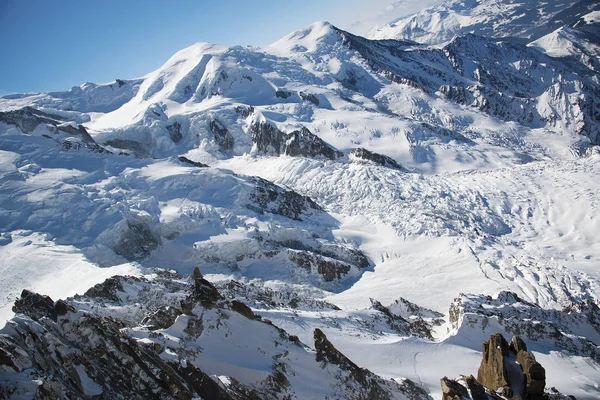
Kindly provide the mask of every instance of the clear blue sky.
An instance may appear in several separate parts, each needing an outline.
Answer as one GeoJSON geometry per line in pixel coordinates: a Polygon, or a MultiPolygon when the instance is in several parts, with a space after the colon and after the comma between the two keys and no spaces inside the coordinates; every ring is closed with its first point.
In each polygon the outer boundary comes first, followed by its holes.
{"type": "Polygon", "coordinates": [[[391,0],[184,0],[177,1],[159,0],[0,0],[0,94],[65,90],[88,81],[99,83],[142,76],[160,66],[175,52],[196,42],[203,41],[229,45],[263,45],[273,42],[288,33],[318,20],[326,20],[341,27],[381,11],[391,0]]]}

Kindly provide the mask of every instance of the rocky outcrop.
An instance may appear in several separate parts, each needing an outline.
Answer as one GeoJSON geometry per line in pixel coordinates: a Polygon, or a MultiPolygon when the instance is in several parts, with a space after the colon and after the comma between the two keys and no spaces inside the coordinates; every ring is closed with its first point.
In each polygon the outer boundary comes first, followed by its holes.
{"type": "Polygon", "coordinates": [[[386,167],[396,169],[402,169],[401,165],[396,162],[395,160],[390,157],[369,151],[363,148],[355,148],[350,153],[350,158],[359,161],[363,161],[370,162],[386,167]]]}
{"type": "Polygon", "coordinates": [[[305,128],[288,133],[282,132],[273,125],[268,123],[260,123],[256,122],[251,125],[250,129],[253,143],[258,151],[270,155],[286,155],[296,157],[327,158],[333,160],[341,157],[344,155],[305,128]]]}
{"type": "Polygon", "coordinates": [[[104,144],[108,146],[125,151],[125,153],[129,153],[134,155],[139,158],[146,158],[150,156],[151,150],[151,145],[132,140],[124,139],[109,139],[104,144]]]}
{"type": "Polygon", "coordinates": [[[317,96],[311,93],[304,92],[300,91],[298,94],[303,101],[307,101],[317,106],[321,105],[320,104],[320,101],[317,96]]]}
{"type": "Polygon", "coordinates": [[[289,257],[297,266],[304,269],[311,274],[315,273],[320,275],[328,282],[340,279],[349,272],[352,266],[346,263],[308,251],[291,251],[289,257]]]}
{"type": "Polygon", "coordinates": [[[215,141],[218,146],[220,151],[225,152],[229,151],[233,149],[234,143],[234,139],[227,129],[222,123],[212,117],[209,121],[209,128],[213,135],[215,141]]]}
{"type": "Polygon", "coordinates": [[[462,400],[469,397],[469,395],[466,387],[455,381],[445,377],[440,380],[442,391],[442,400],[462,400]]]}
{"type": "Polygon", "coordinates": [[[440,380],[442,391],[442,400],[461,400],[465,399],[480,400],[488,400],[489,398],[484,387],[471,375],[469,376],[464,376],[456,380],[453,380],[445,377],[440,380]]]}
{"type": "Polygon", "coordinates": [[[65,121],[64,117],[44,112],[29,106],[16,110],[4,112],[0,112],[0,123],[14,126],[25,134],[34,134],[38,127],[43,126],[47,133],[41,133],[41,136],[51,139],[60,144],[65,151],[78,150],[85,148],[91,151],[99,153],[108,153],[110,152],[98,144],[92,137],[84,126],[79,124],[75,126],[69,121],[65,121]]]}
{"type": "Polygon", "coordinates": [[[96,286],[83,296],[56,302],[46,296],[25,292],[15,305],[16,316],[0,333],[0,398],[33,398],[56,399],[69,398],[186,399],[251,399],[306,398],[306,382],[316,385],[331,398],[365,398],[374,399],[407,398],[413,400],[426,400],[427,393],[411,381],[399,383],[386,380],[358,366],[336,349],[321,331],[315,332],[315,351],[310,351],[295,337],[258,316],[240,300],[226,299],[196,268],[190,278],[166,271],[159,271],[150,278],[117,277],[96,286]],[[252,359],[252,366],[239,367],[236,361],[252,359]],[[219,357],[219,366],[213,367],[212,357],[219,357]]]}
{"type": "Polygon", "coordinates": [[[155,250],[160,246],[161,242],[159,237],[153,233],[147,223],[141,222],[127,222],[127,229],[122,233],[120,238],[113,249],[116,254],[120,255],[129,261],[138,261],[147,258],[151,252],[155,250]]]}
{"type": "Polygon", "coordinates": [[[211,307],[215,305],[222,297],[214,285],[210,282],[205,279],[200,272],[200,270],[196,267],[193,272],[194,286],[192,292],[191,300],[199,302],[205,307],[211,307]]]}
{"type": "MultiPolygon", "coordinates": [[[[505,398],[509,399],[514,397],[525,400],[539,400],[553,398],[545,390],[546,383],[545,370],[532,353],[528,352],[525,342],[518,336],[513,337],[509,345],[501,333],[497,333],[490,336],[489,340],[483,343],[483,354],[476,381],[473,377],[462,377],[456,380],[451,380],[445,377],[441,381],[443,400],[460,400],[464,399],[487,400],[489,394],[494,398],[505,398]],[[508,368],[511,372],[507,373],[508,368]]],[[[561,394],[556,391],[557,398],[563,398],[561,394]]]]}
{"type": "Polygon", "coordinates": [[[536,361],[535,356],[525,350],[520,350],[517,355],[517,361],[522,368],[525,376],[525,380],[524,397],[531,399],[543,398],[546,381],[545,370],[540,363],[536,361]]]}
{"type": "Polygon", "coordinates": [[[516,354],[517,354],[521,351],[527,351],[527,347],[525,342],[518,336],[514,336],[509,344],[509,350],[516,354]]]}
{"type": "Polygon", "coordinates": [[[551,343],[556,348],[569,353],[589,357],[598,362],[600,358],[600,348],[597,343],[600,338],[600,308],[592,301],[574,303],[562,310],[545,309],[521,299],[517,294],[507,291],[498,293],[495,297],[479,295],[462,295],[456,299],[450,307],[449,318],[454,329],[458,330],[462,326],[467,327],[485,327],[493,323],[505,332],[512,335],[517,335],[522,339],[528,341],[543,341],[551,343]],[[579,333],[584,330],[595,334],[583,336],[579,333]]]}
{"type": "Polygon", "coordinates": [[[21,294],[21,298],[16,301],[12,309],[13,312],[25,314],[34,320],[38,320],[43,317],[48,317],[56,320],[56,315],[54,303],[50,297],[31,292],[27,290],[23,290],[21,294]]]}
{"type": "Polygon", "coordinates": [[[501,392],[507,397],[512,397],[512,391],[509,384],[504,358],[508,356],[508,344],[501,334],[495,334],[490,337],[488,342],[483,342],[483,357],[478,371],[477,380],[484,386],[495,392],[501,392]]]}
{"type": "Polygon", "coordinates": [[[440,324],[439,320],[428,318],[426,319],[415,313],[406,318],[393,312],[389,307],[385,307],[378,301],[371,298],[372,309],[379,311],[382,313],[388,325],[399,334],[405,336],[415,336],[433,340],[432,332],[431,331],[434,325],[440,324]]]}
{"type": "MultiPolygon", "coordinates": [[[[348,374],[341,379],[348,385],[353,385],[355,389],[353,398],[366,398],[374,400],[392,399],[386,386],[390,383],[383,381],[371,372],[358,366],[338,350],[335,347],[328,339],[324,332],[319,329],[314,329],[314,343],[316,354],[316,361],[320,363],[324,369],[329,365],[335,365],[348,374]]],[[[396,390],[401,391],[408,399],[428,399],[429,397],[425,391],[419,388],[411,380],[407,380],[401,384],[396,384],[396,390]]]]}
{"type": "MultiPolygon", "coordinates": [[[[119,302],[120,300],[119,293],[124,291],[122,284],[123,280],[116,277],[113,277],[108,279],[101,283],[97,284],[85,292],[84,296],[92,298],[100,299],[115,302],[119,302]]],[[[130,279],[136,279],[135,277],[130,279]]]]}
{"type": "Polygon", "coordinates": [[[28,106],[17,110],[5,112],[0,112],[0,122],[15,126],[20,129],[23,133],[28,134],[32,133],[40,124],[44,124],[57,130],[72,135],[80,135],[85,142],[95,142],[82,125],[76,128],[71,125],[65,125],[62,117],[44,112],[28,106]]]}
{"type": "Polygon", "coordinates": [[[195,167],[202,168],[207,168],[210,166],[209,165],[198,162],[193,161],[184,156],[179,156],[178,159],[181,162],[191,165],[195,167]]]}
{"type": "Polygon", "coordinates": [[[166,128],[172,141],[175,143],[179,143],[182,140],[183,136],[181,131],[181,127],[182,129],[181,123],[177,121],[170,125],[167,125],[166,128]]]}
{"type": "Polygon", "coordinates": [[[321,207],[308,197],[299,194],[293,191],[284,189],[266,180],[256,177],[252,177],[251,180],[256,186],[250,195],[250,201],[246,207],[261,214],[268,212],[284,216],[291,219],[300,220],[303,213],[314,211],[322,211],[321,207]]]}

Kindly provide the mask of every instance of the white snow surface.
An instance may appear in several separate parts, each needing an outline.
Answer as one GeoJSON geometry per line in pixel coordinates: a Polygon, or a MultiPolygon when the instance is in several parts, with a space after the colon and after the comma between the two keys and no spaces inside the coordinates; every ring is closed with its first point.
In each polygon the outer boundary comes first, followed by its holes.
{"type": "MultiPolygon", "coordinates": [[[[396,83],[373,70],[357,51],[345,47],[337,29],[321,21],[263,48],[223,47],[201,42],[179,52],[157,70],[139,79],[100,85],[86,84],[66,92],[0,98],[0,111],[13,111],[29,105],[58,117],[67,125],[83,124],[95,140],[116,154],[100,153],[63,144],[72,140],[41,124],[26,134],[12,124],[0,123],[0,323],[12,316],[11,306],[23,288],[49,295],[55,300],[80,293],[111,275],[147,275],[152,268],[166,268],[189,274],[198,265],[209,281],[220,283],[233,279],[276,290],[291,290],[302,298],[334,304],[339,310],[254,309],[308,345],[315,328],[323,329],[335,346],[360,366],[389,379],[410,378],[436,398],[440,397],[439,378],[477,373],[481,344],[498,325],[485,330],[438,327],[430,340],[368,330],[359,321],[368,320],[372,298],[387,306],[402,298],[447,316],[450,303],[462,293],[492,295],[506,289],[543,308],[559,310],[576,302],[600,302],[600,154],[591,150],[582,158],[575,147],[592,148],[588,139],[576,134],[580,121],[548,117],[581,115],[576,107],[582,86],[571,76],[533,71],[544,82],[556,80],[556,92],[538,92],[534,106],[550,123],[506,121],[470,105],[459,105],[435,91],[426,91],[406,83],[396,83]],[[252,140],[252,126],[262,122],[288,133],[303,127],[345,154],[337,159],[264,155],[252,140]],[[291,247],[276,253],[266,243],[293,243],[297,247],[338,249],[338,255],[359,249],[372,264],[363,270],[340,258],[336,260],[349,267],[349,273],[331,282],[312,270],[299,269],[292,260],[300,249],[291,247]],[[258,208],[251,196],[260,185],[254,175],[310,198],[324,210],[305,209],[296,220],[277,213],[277,200],[258,208]],[[144,257],[129,260],[117,250],[132,226],[142,226],[158,244],[144,257]],[[395,169],[353,159],[347,153],[358,146],[390,157],[404,167],[395,169]],[[214,126],[225,126],[233,145],[225,150],[216,138],[214,126]],[[177,155],[211,165],[202,169],[176,159],[177,155]],[[443,127],[456,136],[439,133],[443,127]]],[[[551,347],[534,353],[546,369],[549,384],[580,399],[599,398],[600,365],[590,358],[551,347]]],[[[441,43],[472,23],[488,23],[483,12],[466,17],[459,8],[448,16],[437,8],[371,33],[373,37],[391,37],[391,28],[426,25],[435,35],[409,38],[441,43]]],[[[213,331],[200,364],[225,383],[230,375],[248,382],[260,381],[262,365],[249,365],[223,349],[218,331],[213,331]]],[[[569,28],[561,28],[530,45],[555,58],[576,54],[569,28]]],[[[481,9],[515,6],[523,2],[481,1],[481,9]]],[[[476,64],[456,79],[476,86],[476,64]]],[[[423,50],[408,44],[403,49],[416,57],[423,50]]],[[[89,395],[99,392],[94,382],[87,382],[89,395]]],[[[185,321],[179,319],[171,329],[175,334],[185,321]]],[[[236,331],[238,315],[227,322],[236,331]]],[[[514,71],[527,69],[514,60],[514,71]]],[[[592,12],[585,21],[598,21],[592,12]]],[[[309,356],[299,351],[300,362],[309,356]]],[[[271,362],[270,356],[257,362],[271,362]]]]}
{"type": "Polygon", "coordinates": [[[534,39],[540,36],[539,32],[543,32],[546,25],[554,22],[554,17],[560,17],[561,12],[577,4],[579,0],[544,1],[540,0],[511,0],[507,1],[489,0],[446,0],[408,16],[401,17],[393,21],[374,28],[365,35],[373,39],[409,39],[420,43],[437,44],[445,42],[457,35],[468,33],[474,33],[482,36],[504,38],[510,37],[517,38],[534,39]]]}

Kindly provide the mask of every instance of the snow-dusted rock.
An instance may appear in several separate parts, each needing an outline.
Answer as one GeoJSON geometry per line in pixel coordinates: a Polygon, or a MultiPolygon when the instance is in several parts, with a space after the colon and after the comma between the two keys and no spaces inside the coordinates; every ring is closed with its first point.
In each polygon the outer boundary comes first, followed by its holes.
{"type": "Polygon", "coordinates": [[[193,280],[169,272],[161,272],[152,278],[114,277],[84,295],[55,303],[49,298],[25,291],[16,306],[18,315],[0,333],[1,394],[7,398],[36,396],[75,397],[93,396],[139,398],[158,396],[162,398],[192,398],[196,396],[227,399],[299,397],[306,398],[325,395],[332,398],[353,398],[377,395],[376,398],[427,399],[427,393],[410,380],[400,383],[382,378],[356,365],[334,347],[319,330],[315,331],[314,351],[271,323],[254,315],[248,307],[236,300],[224,299],[211,284],[195,272],[193,280]]]}

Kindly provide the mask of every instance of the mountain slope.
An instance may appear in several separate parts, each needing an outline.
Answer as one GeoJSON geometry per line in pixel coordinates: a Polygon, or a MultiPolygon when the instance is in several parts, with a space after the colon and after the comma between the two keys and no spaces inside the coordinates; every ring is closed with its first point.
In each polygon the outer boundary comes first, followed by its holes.
{"type": "Polygon", "coordinates": [[[323,392],[334,398],[421,398],[441,395],[439,378],[477,369],[482,341],[492,333],[523,334],[534,355],[546,366],[548,385],[583,398],[598,398],[598,304],[600,300],[598,222],[599,124],[600,83],[595,70],[594,12],[528,46],[465,33],[442,46],[424,46],[408,40],[369,40],[317,22],[265,47],[229,47],[200,43],[178,52],[160,68],[141,78],[100,85],[87,84],[64,92],[0,98],[0,257],[2,322],[17,313],[0,334],[0,379],[15,397],[47,394],[81,396],[159,393],[163,398],[205,396],[208,389],[224,397],[316,398],[323,392]],[[110,355],[141,375],[139,382],[122,381],[104,357],[83,362],[93,343],[114,343],[110,355]],[[568,55],[551,54],[556,37],[573,44],[568,55]],[[30,345],[44,331],[50,347],[30,345]],[[64,361],[56,361],[46,348],[57,348],[64,361]],[[51,294],[57,302],[33,293],[51,294]]]}
{"type": "Polygon", "coordinates": [[[397,39],[412,40],[420,43],[437,44],[451,40],[454,36],[470,33],[491,38],[503,38],[525,43],[535,40],[561,27],[572,23],[585,14],[598,8],[600,4],[597,0],[570,0],[556,1],[534,0],[511,0],[507,1],[497,0],[448,0],[409,16],[403,17],[386,25],[374,28],[366,36],[373,39],[397,39]]]}

